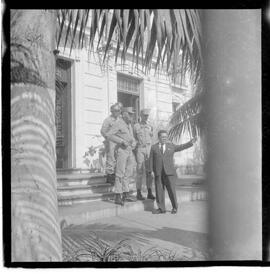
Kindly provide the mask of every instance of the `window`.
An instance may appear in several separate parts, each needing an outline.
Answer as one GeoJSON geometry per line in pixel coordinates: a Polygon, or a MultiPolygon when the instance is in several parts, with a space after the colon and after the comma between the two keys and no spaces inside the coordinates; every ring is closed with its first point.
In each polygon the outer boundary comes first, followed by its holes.
{"type": "Polygon", "coordinates": [[[139,96],[140,88],[140,80],[132,77],[128,77],[124,75],[120,74],[118,74],[117,82],[117,86],[118,92],[122,92],[134,94],[138,94],[139,96]]]}
{"type": "Polygon", "coordinates": [[[141,80],[139,79],[122,74],[119,73],[117,76],[117,95],[118,102],[122,103],[124,107],[132,107],[135,112],[134,118],[134,122],[137,122],[139,118],[140,106],[140,98],[141,80]]]}

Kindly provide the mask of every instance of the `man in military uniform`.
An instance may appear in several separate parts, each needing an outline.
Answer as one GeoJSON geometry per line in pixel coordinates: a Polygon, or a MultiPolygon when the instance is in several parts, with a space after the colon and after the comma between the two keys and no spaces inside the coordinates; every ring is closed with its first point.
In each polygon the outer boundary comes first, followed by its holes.
{"type": "Polygon", "coordinates": [[[116,104],[112,105],[110,109],[111,111],[111,115],[104,120],[101,130],[101,135],[105,138],[104,145],[105,143],[106,159],[106,165],[107,183],[114,184],[115,178],[115,168],[116,164],[115,153],[115,143],[109,140],[108,141],[107,134],[108,132],[112,127],[115,123],[115,122],[119,120],[119,116],[121,112],[120,106],[116,103],[116,104]]]}
{"type": "Polygon", "coordinates": [[[124,200],[129,199],[134,200],[129,194],[129,186],[130,180],[132,176],[133,170],[132,151],[136,146],[136,142],[133,135],[133,130],[131,124],[132,119],[133,121],[133,115],[134,113],[131,107],[127,107],[122,109],[122,119],[119,119],[112,127],[107,134],[108,139],[116,143],[116,169],[115,186],[114,190],[115,194],[115,203],[117,204],[124,205],[124,200]]]}
{"type": "Polygon", "coordinates": [[[145,174],[146,178],[146,184],[148,192],[147,199],[156,199],[152,193],[152,178],[149,172],[149,158],[152,140],[153,134],[153,127],[149,124],[148,119],[150,113],[150,109],[142,109],[140,114],[141,120],[140,122],[134,125],[134,136],[137,142],[136,152],[137,170],[137,180],[136,184],[137,192],[137,200],[144,200],[145,198],[143,197],[141,192],[143,175],[145,174]]]}

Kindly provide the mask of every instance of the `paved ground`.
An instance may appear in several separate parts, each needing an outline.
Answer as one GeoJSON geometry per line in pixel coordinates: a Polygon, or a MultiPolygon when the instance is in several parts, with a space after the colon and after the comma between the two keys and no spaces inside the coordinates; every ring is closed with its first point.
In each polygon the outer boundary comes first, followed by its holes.
{"type": "Polygon", "coordinates": [[[93,232],[108,246],[112,246],[124,239],[127,239],[127,243],[130,244],[135,252],[147,252],[152,248],[173,253],[173,258],[180,260],[202,260],[206,259],[207,247],[207,201],[196,201],[194,202],[187,202],[181,203],[178,213],[174,215],[170,213],[170,209],[168,206],[166,214],[155,215],[150,211],[141,211],[124,214],[120,216],[111,217],[93,221],[87,224],[67,227],[63,230],[63,247],[65,252],[71,251],[71,245],[79,247],[90,242],[91,242],[93,232]]]}

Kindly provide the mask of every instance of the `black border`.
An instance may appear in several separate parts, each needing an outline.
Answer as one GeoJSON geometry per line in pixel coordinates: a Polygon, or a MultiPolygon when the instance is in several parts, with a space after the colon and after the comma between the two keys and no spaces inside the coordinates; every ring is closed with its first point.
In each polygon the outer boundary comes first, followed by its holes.
{"type": "MultiPolygon", "coordinates": [[[[269,222],[270,218],[270,174],[269,176],[267,145],[270,134],[270,99],[268,87],[269,80],[270,48],[270,31],[269,33],[270,23],[266,19],[266,8],[270,7],[270,1],[266,7],[263,1],[256,1],[252,0],[244,1],[242,0],[223,3],[218,8],[243,9],[262,9],[262,105],[262,121],[263,163],[262,183],[263,221],[263,261],[195,261],[191,262],[187,261],[181,262],[129,262],[101,263],[50,262],[11,262],[11,193],[10,180],[11,176],[10,157],[10,66],[10,51],[9,47],[10,41],[10,8],[26,8],[26,3],[22,6],[13,7],[10,3],[5,2],[5,11],[3,15],[3,31],[7,48],[2,60],[2,176],[3,220],[3,252],[4,266],[15,268],[19,267],[28,268],[90,268],[121,268],[176,267],[194,267],[217,266],[249,266],[253,267],[258,266],[270,266],[270,257],[269,250],[270,226],[269,222]]],[[[201,8],[201,3],[194,6],[188,1],[188,7],[181,3],[181,8],[201,8]]],[[[205,8],[217,8],[216,4],[203,2],[205,8]]],[[[36,1],[31,8],[45,8],[43,7],[36,7],[36,1]]],[[[52,8],[61,8],[58,1],[58,7],[52,8]]],[[[27,2],[28,6],[32,2],[27,2]]],[[[61,6],[68,6],[66,4],[61,6]]]]}

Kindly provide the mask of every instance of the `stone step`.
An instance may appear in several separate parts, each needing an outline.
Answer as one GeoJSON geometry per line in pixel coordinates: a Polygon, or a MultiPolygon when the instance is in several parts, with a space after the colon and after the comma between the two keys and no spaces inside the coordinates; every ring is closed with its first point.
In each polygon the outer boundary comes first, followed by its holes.
{"type": "MultiPolygon", "coordinates": [[[[62,228],[68,225],[72,225],[85,224],[90,222],[96,220],[108,217],[119,216],[123,214],[130,213],[138,211],[152,211],[156,206],[156,202],[152,200],[147,199],[143,201],[126,202],[124,206],[114,204],[114,195],[112,192],[109,198],[105,200],[98,200],[89,202],[81,203],[76,203],[69,206],[59,206],[60,223],[62,228]]],[[[181,203],[202,200],[207,200],[207,191],[202,188],[183,188],[181,189],[177,189],[177,195],[179,206],[179,211],[181,211],[181,203]]],[[[165,202],[167,210],[171,210],[171,204],[169,199],[166,194],[165,202]]],[[[142,193],[145,195],[147,193],[142,193]]]]}
{"type": "MultiPolygon", "coordinates": [[[[61,206],[70,206],[74,204],[85,203],[96,201],[100,201],[104,200],[113,199],[114,195],[115,194],[111,191],[113,190],[113,186],[105,183],[106,184],[100,184],[95,186],[91,185],[82,186],[82,185],[78,186],[74,186],[58,187],[58,205],[61,206]]],[[[130,193],[133,193],[135,188],[135,184],[133,183],[131,184],[130,185],[130,193]]]]}
{"type": "MultiPolygon", "coordinates": [[[[86,168],[59,168],[61,169],[57,168],[57,170],[56,168],[57,174],[75,174],[88,173],[89,175],[90,171],[90,170],[86,168]]],[[[97,174],[96,172],[95,174],[97,174]]]]}
{"type": "Polygon", "coordinates": [[[70,195],[64,196],[58,195],[58,205],[61,206],[71,206],[76,204],[87,203],[97,201],[104,201],[114,197],[114,193],[112,192],[109,192],[105,193],[85,193],[77,195],[70,195]]]}
{"type": "Polygon", "coordinates": [[[92,192],[91,193],[103,192],[101,193],[112,191],[110,190],[114,187],[110,184],[106,183],[101,183],[97,184],[91,183],[93,184],[89,184],[83,185],[85,184],[67,185],[62,185],[57,187],[58,194],[59,193],[61,193],[61,195],[68,195],[68,193],[73,194],[88,193],[92,192]]]}
{"type": "MultiPolygon", "coordinates": [[[[89,173],[88,169],[86,173],[82,173],[80,168],[78,170],[72,169],[62,170],[57,173],[57,180],[58,184],[57,188],[58,192],[58,202],[59,206],[66,206],[75,204],[86,203],[96,201],[109,200],[114,194],[112,193],[113,187],[112,185],[106,183],[106,175],[103,173],[89,173]]],[[[176,188],[183,187],[200,187],[200,184],[194,186],[194,182],[198,182],[201,177],[197,176],[184,176],[177,179],[176,184],[176,188]]],[[[130,186],[130,190],[136,191],[136,185],[134,179],[130,186]]],[[[143,191],[146,191],[146,187],[143,185],[143,191]]]]}
{"type": "Polygon", "coordinates": [[[104,174],[91,174],[87,173],[89,174],[57,174],[57,180],[58,186],[72,186],[87,185],[91,185],[102,184],[106,183],[106,175],[104,174]]]}

